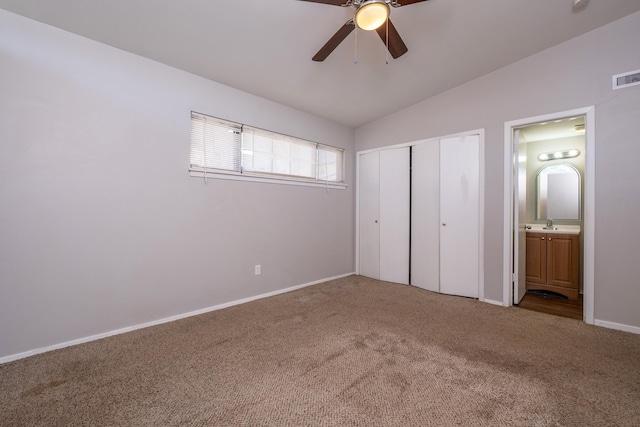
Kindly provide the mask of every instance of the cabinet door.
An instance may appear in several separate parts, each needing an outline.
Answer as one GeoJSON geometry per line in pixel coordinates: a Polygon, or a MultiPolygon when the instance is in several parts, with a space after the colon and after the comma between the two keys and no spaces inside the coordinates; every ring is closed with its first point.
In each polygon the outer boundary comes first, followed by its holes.
{"type": "Polygon", "coordinates": [[[530,283],[545,284],[547,279],[546,275],[547,267],[547,255],[546,234],[542,233],[527,233],[526,238],[526,282],[530,283]]]}
{"type": "Polygon", "coordinates": [[[547,234],[547,279],[549,285],[574,289],[578,289],[579,283],[579,245],[578,236],[574,235],[552,234],[547,234]]]}

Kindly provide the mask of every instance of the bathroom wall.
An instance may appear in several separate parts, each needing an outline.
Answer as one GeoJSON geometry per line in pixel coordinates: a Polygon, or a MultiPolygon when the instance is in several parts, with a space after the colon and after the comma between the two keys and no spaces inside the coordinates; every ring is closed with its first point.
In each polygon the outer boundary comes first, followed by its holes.
{"type": "MultiPolygon", "coordinates": [[[[578,170],[582,182],[581,187],[581,212],[583,212],[584,191],[585,149],[585,136],[576,136],[564,138],[530,142],[526,143],[527,152],[527,208],[526,223],[545,223],[544,219],[536,220],[537,202],[537,180],[538,174],[542,168],[553,165],[562,164],[568,164],[574,167],[578,170]],[[539,154],[568,149],[576,148],[580,151],[580,155],[574,158],[547,161],[543,162],[537,159],[539,154]]],[[[582,214],[581,219],[576,221],[566,220],[561,220],[553,221],[561,224],[582,225],[582,214]]]]}

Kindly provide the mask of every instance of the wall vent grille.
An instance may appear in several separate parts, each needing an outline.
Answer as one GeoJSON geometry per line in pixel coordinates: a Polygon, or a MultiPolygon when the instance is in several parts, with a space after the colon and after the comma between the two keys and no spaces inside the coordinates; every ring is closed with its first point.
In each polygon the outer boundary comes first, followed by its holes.
{"type": "Polygon", "coordinates": [[[613,76],[613,89],[619,89],[637,85],[640,85],[640,69],[635,71],[629,72],[616,75],[613,76]]]}

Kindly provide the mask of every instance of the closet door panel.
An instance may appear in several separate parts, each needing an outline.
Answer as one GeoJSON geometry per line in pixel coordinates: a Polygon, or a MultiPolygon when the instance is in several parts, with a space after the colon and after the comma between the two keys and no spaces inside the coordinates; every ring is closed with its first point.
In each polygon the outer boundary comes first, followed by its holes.
{"type": "Polygon", "coordinates": [[[380,183],[379,163],[380,156],[380,152],[373,152],[360,155],[359,170],[359,185],[358,189],[359,205],[359,274],[365,276],[377,279],[380,279],[380,230],[379,217],[380,195],[379,191],[380,183]]]}
{"type": "Polygon", "coordinates": [[[410,156],[409,147],[405,147],[380,151],[380,253],[380,279],[386,281],[405,284],[409,284],[410,228],[410,156]]]}
{"type": "Polygon", "coordinates": [[[438,140],[422,143],[412,147],[411,166],[412,179],[411,200],[411,284],[435,292],[440,292],[439,276],[440,264],[440,151],[440,144],[438,140]]]}
{"type": "Polygon", "coordinates": [[[441,139],[440,151],[441,167],[440,171],[441,187],[440,212],[440,289],[442,293],[478,298],[479,265],[479,135],[441,139]]]}

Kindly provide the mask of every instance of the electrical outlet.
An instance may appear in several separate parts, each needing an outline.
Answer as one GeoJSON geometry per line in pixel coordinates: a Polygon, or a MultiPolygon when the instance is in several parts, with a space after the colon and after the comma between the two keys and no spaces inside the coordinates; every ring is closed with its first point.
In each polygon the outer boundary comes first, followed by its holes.
{"type": "Polygon", "coordinates": [[[260,275],[261,273],[261,265],[255,265],[255,275],[260,275]]]}

